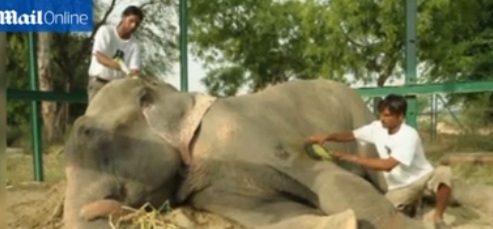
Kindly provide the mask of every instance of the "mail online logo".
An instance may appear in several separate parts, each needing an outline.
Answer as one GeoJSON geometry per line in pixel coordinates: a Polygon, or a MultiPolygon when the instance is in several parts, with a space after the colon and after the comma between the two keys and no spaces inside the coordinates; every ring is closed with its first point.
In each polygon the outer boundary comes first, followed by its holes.
{"type": "Polygon", "coordinates": [[[0,1],[0,31],[3,32],[91,32],[93,28],[93,1],[83,0],[11,0],[7,1],[0,1]]]}

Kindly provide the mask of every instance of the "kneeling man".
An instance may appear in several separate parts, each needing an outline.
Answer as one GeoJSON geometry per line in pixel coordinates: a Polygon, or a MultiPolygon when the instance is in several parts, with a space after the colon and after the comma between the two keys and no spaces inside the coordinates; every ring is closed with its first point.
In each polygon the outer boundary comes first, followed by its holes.
{"type": "Polygon", "coordinates": [[[424,191],[432,191],[436,196],[436,204],[434,216],[434,222],[435,228],[440,229],[450,228],[443,222],[443,214],[451,194],[451,185],[452,173],[449,167],[441,166],[434,168],[426,158],[420,137],[418,133],[415,129],[404,122],[404,118],[407,110],[407,103],[404,97],[397,95],[388,95],[378,106],[380,119],[354,130],[340,133],[324,134],[314,135],[309,138],[310,142],[322,144],[325,141],[332,141],[339,142],[357,140],[374,144],[378,152],[380,158],[372,158],[360,156],[353,154],[339,152],[334,155],[337,159],[358,164],[368,168],[383,171],[388,187],[386,196],[394,205],[400,211],[420,198],[424,191]]]}

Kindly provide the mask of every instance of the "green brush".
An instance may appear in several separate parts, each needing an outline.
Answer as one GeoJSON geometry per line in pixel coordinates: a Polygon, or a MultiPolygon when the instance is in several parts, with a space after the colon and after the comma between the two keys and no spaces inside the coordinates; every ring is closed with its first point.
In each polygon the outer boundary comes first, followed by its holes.
{"type": "Polygon", "coordinates": [[[310,157],[316,160],[319,160],[330,161],[333,159],[332,156],[332,152],[328,151],[318,144],[306,144],[305,147],[305,149],[310,157]]]}

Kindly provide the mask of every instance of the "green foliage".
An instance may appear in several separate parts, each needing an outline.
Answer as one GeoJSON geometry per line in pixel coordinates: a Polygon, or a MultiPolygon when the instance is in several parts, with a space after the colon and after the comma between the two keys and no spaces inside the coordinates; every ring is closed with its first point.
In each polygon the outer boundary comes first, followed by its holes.
{"type": "MultiPolygon", "coordinates": [[[[61,91],[65,91],[67,87],[69,91],[75,89],[85,89],[85,84],[87,76],[88,59],[89,55],[79,50],[88,50],[84,47],[85,41],[84,37],[76,36],[69,34],[51,34],[50,45],[52,63],[51,68],[54,90],[61,91]]],[[[7,82],[8,88],[24,90],[29,90],[29,66],[28,51],[27,34],[23,33],[8,33],[8,45],[7,49],[9,54],[7,72],[7,82]]],[[[9,119],[15,123],[24,123],[29,122],[30,103],[25,101],[8,100],[8,108],[9,119]]]]}
{"type": "MultiPolygon", "coordinates": [[[[429,7],[434,7],[434,24],[430,25],[430,30],[423,36],[421,57],[427,61],[429,73],[426,75],[429,81],[470,81],[493,80],[493,31],[490,26],[493,22],[493,1],[489,0],[471,1],[453,1],[443,0],[438,4],[429,7]]],[[[453,94],[448,96],[452,104],[461,104],[465,112],[470,114],[473,120],[482,122],[486,121],[493,122],[493,95],[490,91],[483,93],[453,94]],[[471,113],[471,109],[476,111],[471,113]]],[[[429,1],[423,4],[431,4],[429,1]]]]}
{"type": "Polygon", "coordinates": [[[312,44],[312,49],[322,54],[327,68],[336,71],[340,74],[352,74],[356,81],[361,81],[366,84],[375,83],[380,86],[384,85],[388,78],[397,77],[400,73],[395,69],[403,59],[404,35],[405,31],[404,24],[404,6],[402,2],[387,0],[380,1],[368,0],[349,1],[341,0],[330,0],[321,5],[320,1],[308,1],[308,11],[307,28],[317,20],[316,26],[322,28],[321,34],[316,35],[329,38],[312,44]],[[320,11],[319,15],[312,12],[320,11]]]}
{"type": "Polygon", "coordinates": [[[212,69],[205,80],[211,91],[224,89],[218,85],[229,85],[222,94],[229,94],[237,91],[238,87],[248,85],[251,91],[259,90],[271,84],[285,81],[296,78],[314,78],[322,71],[321,61],[319,57],[304,56],[306,44],[309,40],[304,30],[301,12],[303,8],[303,3],[296,1],[275,2],[267,0],[225,1],[209,1],[199,0],[191,2],[190,19],[190,39],[195,46],[194,52],[210,65],[219,64],[218,68],[212,69]],[[231,63],[236,67],[225,67],[220,65],[231,63]]]}
{"type": "MultiPolygon", "coordinates": [[[[348,74],[352,75],[355,81],[361,81],[365,83],[376,83],[381,86],[390,79],[395,79],[401,77],[403,59],[405,27],[404,29],[404,3],[388,0],[381,1],[365,0],[298,1],[292,0],[284,1],[262,0],[234,1],[211,1],[199,0],[191,3],[190,39],[195,46],[195,53],[210,65],[219,65],[208,74],[206,81],[210,91],[215,91],[218,85],[230,85],[235,88],[249,83],[253,92],[268,85],[295,79],[305,79],[322,77],[350,83],[348,74]],[[231,64],[243,69],[241,76],[245,77],[241,84],[231,76],[216,77],[223,68],[223,64],[231,64]]],[[[228,91],[235,91],[228,87],[228,91]]]]}
{"type": "MultiPolygon", "coordinates": [[[[380,86],[404,76],[405,28],[406,11],[404,2],[388,0],[308,0],[304,1],[288,0],[281,1],[267,0],[213,0],[209,1],[199,0],[192,2],[190,8],[190,39],[195,48],[194,52],[210,66],[209,72],[203,82],[212,93],[227,95],[238,93],[238,88],[249,85],[252,92],[269,85],[293,79],[303,79],[319,77],[329,78],[350,83],[359,82],[376,84],[380,86]]],[[[493,0],[463,1],[441,0],[419,0],[418,5],[417,30],[417,49],[420,81],[424,83],[437,81],[472,80],[493,80],[493,30],[490,26],[493,22],[493,0]]],[[[493,107],[493,93],[472,93],[449,96],[452,104],[465,104],[464,107],[483,96],[489,99],[483,105],[493,107]]],[[[493,113],[491,109],[482,116],[493,120],[493,113]]]]}
{"type": "Polygon", "coordinates": [[[245,82],[246,78],[245,73],[243,68],[238,66],[231,66],[229,67],[223,67],[214,69],[208,73],[206,77],[202,81],[206,86],[211,94],[218,96],[231,96],[237,94],[238,90],[245,82]]]}
{"type": "Polygon", "coordinates": [[[457,80],[464,79],[465,74],[470,74],[470,67],[476,63],[476,53],[470,52],[474,47],[475,41],[485,28],[480,26],[484,12],[489,10],[481,6],[480,1],[452,1],[444,0],[440,1],[426,1],[421,4],[428,7],[430,11],[422,17],[430,19],[425,22],[429,25],[428,29],[423,31],[420,35],[420,58],[425,61],[429,67],[427,77],[431,80],[441,81],[444,80],[457,80]]]}
{"type": "Polygon", "coordinates": [[[176,8],[178,4],[177,0],[156,0],[149,4],[142,5],[145,15],[145,19],[135,36],[139,39],[142,44],[143,57],[141,61],[143,68],[143,72],[151,76],[165,76],[170,74],[173,66],[178,60],[178,54],[179,56],[177,41],[178,32],[176,27],[173,24],[174,20],[172,16],[176,15],[176,8]]]}
{"type": "MultiPolygon", "coordinates": [[[[9,58],[7,58],[6,83],[8,88],[25,89],[29,89],[28,84],[29,80],[28,75],[29,71],[28,66],[28,59],[27,38],[26,34],[14,33],[7,33],[7,51],[9,58]]],[[[9,100],[7,104],[7,123],[10,125],[18,125],[22,123],[29,123],[29,103],[22,101],[15,101],[9,100]]]]}
{"type": "Polygon", "coordinates": [[[475,93],[476,98],[472,99],[469,96],[469,99],[463,99],[465,100],[463,104],[463,109],[460,116],[462,121],[464,125],[473,130],[487,126],[493,124],[491,114],[493,113],[491,99],[491,93],[475,93]]]}

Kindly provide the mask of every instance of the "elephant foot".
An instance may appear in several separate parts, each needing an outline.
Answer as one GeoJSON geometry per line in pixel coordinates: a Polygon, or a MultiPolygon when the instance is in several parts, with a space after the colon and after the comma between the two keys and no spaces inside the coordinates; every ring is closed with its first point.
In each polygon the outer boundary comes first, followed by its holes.
{"type": "Polygon", "coordinates": [[[333,228],[342,229],[357,229],[357,219],[355,214],[353,210],[349,209],[342,212],[328,216],[304,215],[299,216],[284,220],[280,222],[268,225],[260,226],[255,229],[277,229],[300,228],[323,229],[335,229],[333,228]]]}

